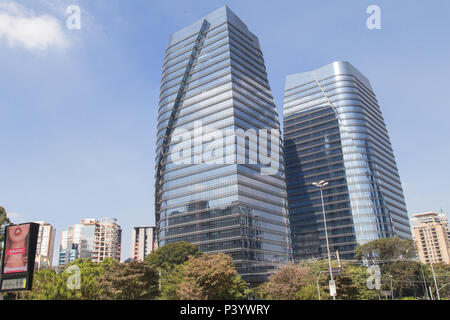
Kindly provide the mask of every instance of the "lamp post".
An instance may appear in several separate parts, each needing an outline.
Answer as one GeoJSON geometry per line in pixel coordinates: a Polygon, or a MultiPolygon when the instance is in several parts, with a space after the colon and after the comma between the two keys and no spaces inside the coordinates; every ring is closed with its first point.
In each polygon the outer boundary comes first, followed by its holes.
{"type": "MultiPolygon", "coordinates": [[[[323,188],[329,184],[330,183],[323,180],[321,181],[312,183],[312,184],[320,189],[322,205],[323,220],[324,222],[325,234],[327,249],[330,276],[331,280],[330,283],[334,283],[333,275],[332,271],[331,258],[329,244],[328,236],[326,219],[324,202],[323,193],[323,188]]],[[[333,300],[336,300],[335,294],[333,294],[333,300]]],[[[331,285],[330,287],[330,294],[331,292],[331,285]]]]}

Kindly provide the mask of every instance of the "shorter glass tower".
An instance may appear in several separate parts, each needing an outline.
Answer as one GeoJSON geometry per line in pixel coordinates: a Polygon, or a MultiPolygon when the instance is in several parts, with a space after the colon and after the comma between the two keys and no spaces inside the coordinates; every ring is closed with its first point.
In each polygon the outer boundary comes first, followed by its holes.
{"type": "Polygon", "coordinates": [[[320,190],[311,183],[323,180],[330,182],[324,189],[324,199],[331,252],[338,251],[341,258],[352,259],[355,246],[377,239],[389,237],[411,238],[409,222],[403,192],[392,148],[381,111],[369,82],[357,69],[347,62],[335,62],[310,72],[287,76],[284,103],[284,144],[289,208],[291,217],[291,228],[294,256],[296,260],[323,256],[327,253],[320,190]]]}

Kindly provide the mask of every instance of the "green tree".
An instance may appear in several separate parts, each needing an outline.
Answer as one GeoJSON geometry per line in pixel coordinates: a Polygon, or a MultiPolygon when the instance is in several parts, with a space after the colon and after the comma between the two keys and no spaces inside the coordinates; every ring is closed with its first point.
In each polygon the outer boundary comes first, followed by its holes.
{"type": "MultiPolygon", "coordinates": [[[[73,262],[67,265],[66,270],[72,266],[77,266],[80,271],[81,280],[79,292],[80,292],[82,300],[94,300],[99,299],[102,293],[98,286],[98,281],[105,271],[105,267],[113,263],[113,259],[106,259],[99,263],[94,262],[90,259],[78,259],[73,262]]],[[[70,274],[66,271],[61,273],[64,282],[67,283],[69,279],[74,273],[70,274]]],[[[75,289],[76,292],[79,289],[75,289]]]]}
{"type": "Polygon", "coordinates": [[[374,289],[369,289],[367,285],[367,281],[370,275],[367,268],[362,266],[350,264],[351,263],[343,263],[342,270],[340,275],[336,276],[336,288],[339,299],[348,300],[379,300],[379,294],[378,290],[374,289]]]}
{"type": "Polygon", "coordinates": [[[232,258],[225,254],[221,253],[210,255],[202,255],[198,257],[191,256],[187,262],[183,265],[183,273],[184,277],[177,290],[177,295],[179,299],[188,300],[215,300],[232,299],[230,300],[245,299],[248,297],[249,291],[245,283],[238,274],[235,268],[232,258]]]}
{"type": "Polygon", "coordinates": [[[413,240],[404,240],[394,237],[396,238],[384,238],[372,241],[369,242],[363,245],[358,246],[355,250],[355,259],[362,260],[365,258],[369,260],[405,260],[416,256],[415,246],[413,240]]]}
{"type": "MultiPolygon", "coordinates": [[[[341,265],[341,270],[340,274],[334,274],[334,280],[336,281],[337,299],[348,300],[370,300],[379,298],[378,291],[376,290],[370,290],[367,285],[367,280],[370,275],[367,268],[359,265],[343,262],[341,265]]],[[[315,298],[317,298],[317,281],[320,280],[319,285],[321,292],[321,299],[331,299],[329,292],[329,282],[330,278],[328,270],[329,270],[328,259],[319,260],[315,259],[310,259],[300,263],[301,266],[309,268],[314,278],[316,291],[315,298]]],[[[339,267],[338,262],[334,259],[332,262],[332,266],[335,270],[339,267]]]]}
{"type": "Polygon", "coordinates": [[[421,264],[410,259],[416,257],[416,252],[413,240],[402,240],[398,238],[384,238],[378,240],[372,241],[357,247],[355,251],[355,258],[359,260],[367,259],[368,261],[374,260],[380,267],[382,283],[381,291],[388,291],[393,290],[394,297],[424,295],[424,289],[421,283],[421,264]]]}
{"type": "Polygon", "coordinates": [[[158,287],[158,272],[152,267],[142,262],[134,261],[130,263],[126,264],[113,261],[112,263],[106,266],[104,271],[98,280],[98,287],[100,290],[100,299],[107,300],[136,300],[153,299],[159,294],[158,287]]]}
{"type": "MultiPolygon", "coordinates": [[[[311,282],[311,283],[305,285],[297,292],[296,297],[297,300],[317,300],[318,298],[318,291],[317,286],[316,284],[311,282]]],[[[326,299],[329,297],[322,287],[318,287],[321,293],[321,298],[326,299]]]]}
{"type": "Polygon", "coordinates": [[[188,261],[190,257],[200,257],[203,253],[195,245],[182,241],[163,246],[159,248],[146,257],[145,263],[159,272],[160,278],[160,284],[161,288],[160,293],[160,299],[165,300],[174,300],[178,299],[177,290],[183,279],[183,264],[188,261]]]}
{"type": "Polygon", "coordinates": [[[4,230],[5,226],[9,225],[10,223],[10,221],[7,216],[6,210],[2,207],[0,205],[0,258],[2,255],[3,251],[3,247],[5,231],[4,230]]]}
{"type": "MultiPolygon", "coordinates": [[[[321,259],[323,260],[315,259],[311,259],[303,261],[298,264],[302,267],[310,269],[312,275],[314,280],[314,285],[316,289],[316,293],[314,299],[318,299],[317,284],[318,279],[319,281],[319,286],[321,299],[324,300],[331,299],[331,296],[329,294],[329,281],[330,279],[328,269],[329,271],[329,263],[327,259],[321,259]]],[[[339,268],[338,262],[334,260],[332,263],[332,268],[339,268]]],[[[335,275],[336,284],[338,287],[339,283],[335,275]]]]}
{"type": "Polygon", "coordinates": [[[311,299],[318,299],[317,290],[313,290],[314,278],[310,268],[299,265],[291,264],[289,265],[283,266],[276,272],[270,276],[269,281],[262,285],[257,291],[259,298],[267,299],[282,300],[311,299]]]}
{"type": "Polygon", "coordinates": [[[100,298],[102,292],[98,285],[98,278],[104,273],[105,267],[112,263],[109,259],[105,260],[101,263],[95,263],[88,259],[79,259],[68,264],[65,271],[61,269],[57,272],[52,269],[43,269],[38,272],[35,272],[33,282],[33,290],[22,294],[23,298],[34,300],[95,300],[100,298]],[[72,279],[80,275],[80,288],[71,288],[72,279]],[[72,273],[67,272],[72,265],[72,273]]]}
{"type": "MultiPolygon", "coordinates": [[[[438,289],[440,289],[439,294],[441,299],[450,299],[450,264],[440,263],[438,264],[433,264],[433,267],[436,279],[438,289]]],[[[423,267],[424,273],[426,280],[427,285],[431,287],[433,292],[433,296],[436,297],[436,290],[433,276],[432,271],[430,265],[422,265],[423,267]]]]}
{"type": "Polygon", "coordinates": [[[203,253],[196,246],[187,242],[175,242],[177,243],[168,244],[159,248],[146,257],[145,262],[158,270],[164,270],[168,271],[176,266],[184,263],[188,260],[190,256],[197,257],[203,253]]]}
{"type": "Polygon", "coordinates": [[[178,300],[177,291],[179,286],[182,282],[184,277],[183,270],[183,265],[175,265],[170,271],[162,270],[160,277],[161,288],[160,297],[161,300],[178,300]]]}
{"type": "Polygon", "coordinates": [[[35,272],[33,282],[33,290],[22,293],[20,295],[23,299],[32,300],[78,300],[82,298],[80,291],[74,290],[69,290],[65,281],[61,274],[56,273],[54,269],[42,269],[38,272],[35,272]]]}
{"type": "Polygon", "coordinates": [[[382,280],[383,290],[391,290],[391,282],[392,284],[392,289],[395,297],[423,295],[423,288],[421,282],[421,270],[420,263],[415,261],[394,261],[381,265],[380,267],[382,274],[382,280]]]}

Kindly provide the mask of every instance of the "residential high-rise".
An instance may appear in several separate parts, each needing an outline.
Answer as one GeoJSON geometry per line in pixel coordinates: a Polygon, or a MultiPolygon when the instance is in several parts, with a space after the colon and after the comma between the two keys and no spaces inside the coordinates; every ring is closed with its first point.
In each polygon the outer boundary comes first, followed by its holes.
{"type": "Polygon", "coordinates": [[[433,212],[414,214],[418,225],[413,227],[413,233],[420,261],[427,264],[434,263],[445,263],[450,264],[450,245],[448,229],[448,219],[444,214],[440,214],[433,212]]]}
{"type": "Polygon", "coordinates": [[[65,230],[61,232],[60,250],[65,250],[70,249],[72,248],[73,234],[73,227],[69,227],[68,230],[65,230]]]}
{"type": "Polygon", "coordinates": [[[37,246],[35,262],[38,269],[45,267],[50,268],[52,267],[54,248],[55,236],[56,230],[53,226],[46,222],[41,221],[36,223],[40,224],[39,229],[37,246]]]}
{"type": "Polygon", "coordinates": [[[160,246],[179,241],[186,241],[197,244],[200,250],[210,253],[225,252],[233,257],[238,271],[249,282],[263,281],[275,264],[285,263],[291,259],[291,252],[279,120],[268,81],[263,57],[258,39],[230,9],[224,6],[193,24],[171,35],[164,58],[157,130],[156,188],[155,209],[160,246]]]}
{"type": "Polygon", "coordinates": [[[92,219],[82,219],[79,224],[75,224],[67,230],[62,232],[59,257],[59,265],[63,265],[78,258],[86,259],[90,259],[95,262],[100,262],[107,258],[112,258],[120,261],[121,249],[121,229],[115,218],[103,218],[99,220],[90,218],[92,219]]]}
{"type": "Polygon", "coordinates": [[[121,239],[122,231],[115,218],[103,218],[96,222],[95,235],[94,246],[94,250],[92,256],[92,260],[95,262],[100,262],[107,258],[111,258],[120,261],[121,255],[121,239]]]}
{"type": "Polygon", "coordinates": [[[131,257],[131,259],[140,261],[144,261],[145,257],[155,250],[157,249],[157,245],[155,227],[136,227],[132,229],[131,257]]]}
{"type": "Polygon", "coordinates": [[[71,262],[78,258],[91,259],[94,251],[94,245],[96,225],[96,219],[82,219],[79,224],[76,224],[70,227],[66,230],[62,231],[61,236],[58,264],[59,266],[63,266],[70,262],[71,262]]]}
{"type": "Polygon", "coordinates": [[[288,76],[286,80],[284,103],[284,146],[293,249],[295,260],[323,256],[327,253],[320,190],[311,183],[325,180],[330,184],[323,189],[330,248],[332,252],[337,251],[343,259],[353,258],[353,251],[357,245],[381,238],[397,236],[401,238],[411,238],[409,221],[401,183],[389,137],[380,108],[370,83],[354,66],[347,62],[335,62],[310,72],[301,73],[288,76]]]}

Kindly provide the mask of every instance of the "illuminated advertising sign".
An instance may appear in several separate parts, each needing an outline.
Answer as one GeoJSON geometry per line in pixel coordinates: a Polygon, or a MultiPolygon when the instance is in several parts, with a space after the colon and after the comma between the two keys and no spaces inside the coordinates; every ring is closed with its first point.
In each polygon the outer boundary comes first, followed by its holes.
{"type": "Polygon", "coordinates": [[[28,242],[30,227],[30,225],[19,225],[17,226],[11,226],[7,228],[6,236],[5,255],[3,267],[3,273],[6,274],[13,273],[26,272],[28,268],[28,255],[27,255],[29,243],[28,242]]]}
{"type": "Polygon", "coordinates": [[[31,290],[34,269],[37,240],[39,228],[39,224],[33,223],[26,223],[28,224],[14,225],[10,225],[5,228],[5,238],[1,272],[0,291],[8,291],[31,290]]]}

